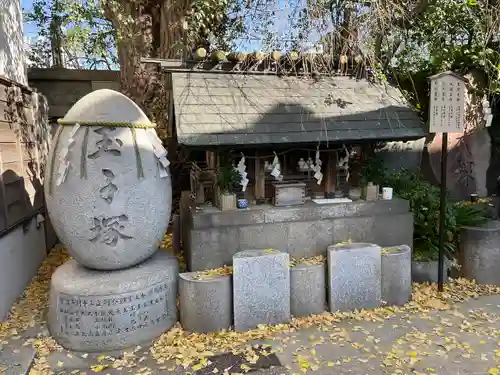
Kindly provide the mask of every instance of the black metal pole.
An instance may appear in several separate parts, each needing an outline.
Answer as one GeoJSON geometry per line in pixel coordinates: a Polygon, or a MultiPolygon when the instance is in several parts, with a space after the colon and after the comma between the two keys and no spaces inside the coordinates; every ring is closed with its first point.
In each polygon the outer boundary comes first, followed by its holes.
{"type": "Polygon", "coordinates": [[[446,198],[446,187],[447,165],[448,143],[448,133],[443,133],[442,136],[441,164],[440,203],[439,230],[439,249],[438,272],[438,289],[441,293],[443,291],[444,275],[444,254],[445,232],[446,198]]]}

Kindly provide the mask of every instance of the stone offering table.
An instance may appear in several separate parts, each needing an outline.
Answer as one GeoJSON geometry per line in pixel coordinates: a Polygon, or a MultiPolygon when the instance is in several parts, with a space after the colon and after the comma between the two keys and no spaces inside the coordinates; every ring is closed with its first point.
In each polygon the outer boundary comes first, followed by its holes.
{"type": "Polygon", "coordinates": [[[358,242],[378,243],[382,247],[413,243],[413,217],[407,201],[399,199],[392,200],[360,201],[347,203],[319,204],[308,202],[302,206],[278,207],[263,205],[250,206],[248,209],[223,212],[214,207],[191,207],[190,213],[187,219],[186,258],[189,271],[194,271],[217,268],[227,264],[231,264],[233,255],[240,251],[253,248],[275,248],[289,253],[292,258],[307,258],[324,253],[329,245],[350,240],[358,242]]]}
{"type": "Polygon", "coordinates": [[[500,222],[496,221],[491,221],[480,227],[463,227],[460,234],[460,253],[462,260],[462,271],[465,278],[476,280],[478,284],[500,285],[500,222]]]}
{"type": "Polygon", "coordinates": [[[172,327],[177,320],[177,280],[179,268],[177,259],[163,252],[157,252],[154,256],[137,266],[123,270],[108,272],[87,269],[72,259],[61,266],[54,272],[51,282],[48,316],[49,325],[52,336],[66,349],[88,352],[95,352],[119,349],[145,343],[155,338],[172,327]]]}
{"type": "Polygon", "coordinates": [[[180,321],[183,328],[189,331],[202,333],[215,332],[225,329],[229,329],[232,325],[233,302],[232,295],[232,277],[229,275],[212,275],[204,277],[201,272],[180,273],[179,284],[179,297],[180,321]]]}
{"type": "Polygon", "coordinates": [[[411,257],[411,248],[406,245],[401,245],[382,249],[382,300],[388,305],[402,306],[410,300],[412,291],[412,285],[411,266],[412,262],[411,257]]]}
{"type": "Polygon", "coordinates": [[[314,264],[300,263],[290,268],[290,276],[291,310],[291,314],[297,317],[323,313],[326,309],[326,264],[314,264]]]}
{"type": "Polygon", "coordinates": [[[249,250],[236,253],[233,259],[233,285],[234,327],[236,331],[243,331],[256,328],[260,324],[276,324],[285,323],[290,320],[290,283],[289,254],[267,248],[266,250],[249,250]]]}
{"type": "Polygon", "coordinates": [[[355,309],[368,308],[375,308],[381,304],[381,249],[378,245],[366,243],[351,243],[349,244],[341,244],[329,246],[327,251],[328,273],[328,299],[330,311],[351,311],[355,309]]]}

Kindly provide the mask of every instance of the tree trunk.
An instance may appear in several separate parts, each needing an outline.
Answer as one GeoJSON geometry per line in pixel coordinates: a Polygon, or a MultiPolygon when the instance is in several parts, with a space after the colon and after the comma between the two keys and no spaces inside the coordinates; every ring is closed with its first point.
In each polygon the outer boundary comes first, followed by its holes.
{"type": "Polygon", "coordinates": [[[161,1],[147,0],[140,4],[126,0],[120,0],[106,4],[106,17],[112,21],[118,33],[117,53],[120,65],[120,78],[122,92],[135,101],[158,126],[160,134],[165,133],[166,129],[168,113],[168,91],[165,85],[164,76],[156,65],[141,63],[141,58],[147,57],[156,58],[180,58],[184,49],[184,25],[185,15],[191,4],[191,0],[161,1]],[[135,22],[124,23],[127,18],[135,22]]]}

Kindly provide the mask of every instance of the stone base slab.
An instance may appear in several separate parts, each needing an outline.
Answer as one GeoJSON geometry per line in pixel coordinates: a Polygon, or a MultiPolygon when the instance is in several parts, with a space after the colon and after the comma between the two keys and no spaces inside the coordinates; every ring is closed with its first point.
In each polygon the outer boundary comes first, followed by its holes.
{"type": "Polygon", "coordinates": [[[332,244],[346,241],[376,243],[383,247],[404,244],[412,246],[413,240],[413,216],[406,201],[395,198],[387,201],[382,200],[367,202],[363,201],[340,204],[328,204],[322,205],[309,202],[301,206],[282,207],[262,206],[251,206],[245,210],[241,210],[222,212],[214,207],[192,208],[187,231],[186,248],[187,267],[191,272],[221,267],[232,263],[234,253],[254,248],[272,248],[289,253],[291,257],[298,259],[310,257],[325,253],[328,246],[332,244]]]}
{"type": "Polygon", "coordinates": [[[177,320],[177,308],[176,303],[179,266],[176,258],[163,252],[157,252],[153,257],[135,267],[114,271],[98,271],[85,268],[72,259],[60,266],[54,273],[51,280],[48,316],[49,329],[56,341],[65,348],[76,351],[95,352],[117,350],[141,344],[152,340],[172,327],[177,320]]]}

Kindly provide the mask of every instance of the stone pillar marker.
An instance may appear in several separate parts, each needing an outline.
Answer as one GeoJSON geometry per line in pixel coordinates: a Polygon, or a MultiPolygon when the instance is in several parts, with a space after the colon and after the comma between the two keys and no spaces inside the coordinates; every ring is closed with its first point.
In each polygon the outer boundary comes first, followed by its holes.
{"type": "Polygon", "coordinates": [[[54,274],[51,283],[48,315],[49,329],[58,342],[67,349],[79,351],[94,352],[120,349],[150,341],[170,328],[177,320],[176,294],[179,269],[177,258],[164,254],[156,253],[167,228],[170,217],[172,196],[167,154],[155,132],[154,126],[136,104],[119,92],[105,89],[92,92],[79,100],[59,123],[47,161],[44,190],[48,213],[58,237],[74,258],[61,266],[54,274]]]}
{"type": "Polygon", "coordinates": [[[233,258],[233,293],[234,325],[235,331],[242,331],[256,328],[260,324],[274,324],[287,323],[290,319],[290,285],[289,254],[272,249],[264,250],[247,250],[236,253],[233,258]]]}
{"type": "Polygon", "coordinates": [[[330,311],[350,311],[355,309],[368,308],[375,308],[381,304],[381,249],[378,245],[367,243],[352,243],[348,244],[330,245],[327,250],[328,276],[328,300],[330,311]]]}

